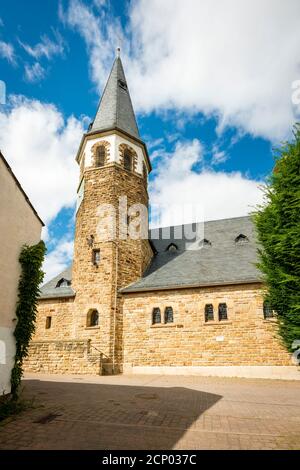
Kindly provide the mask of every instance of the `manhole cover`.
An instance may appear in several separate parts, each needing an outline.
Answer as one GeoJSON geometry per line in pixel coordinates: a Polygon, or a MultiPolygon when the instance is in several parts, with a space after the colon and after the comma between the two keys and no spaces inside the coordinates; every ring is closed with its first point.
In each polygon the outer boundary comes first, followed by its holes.
{"type": "Polygon", "coordinates": [[[61,416],[60,414],[50,413],[46,415],[45,415],[38,419],[39,420],[34,421],[34,423],[41,424],[46,424],[52,421],[58,417],[61,416]]]}
{"type": "Polygon", "coordinates": [[[158,399],[158,396],[156,394],[152,394],[142,393],[144,394],[140,394],[136,395],[136,397],[142,399],[151,400],[158,399]]]}

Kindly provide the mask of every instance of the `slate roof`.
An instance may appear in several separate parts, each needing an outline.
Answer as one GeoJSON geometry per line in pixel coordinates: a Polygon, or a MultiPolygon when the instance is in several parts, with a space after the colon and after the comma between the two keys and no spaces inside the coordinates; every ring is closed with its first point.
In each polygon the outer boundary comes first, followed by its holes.
{"type": "Polygon", "coordinates": [[[116,57],[109,77],[107,82],[94,120],[91,128],[90,133],[101,131],[112,128],[117,128],[131,135],[136,138],[140,138],[135,116],[123,67],[120,57],[116,57]]]}
{"type": "MultiPolygon", "coordinates": [[[[261,282],[261,276],[255,265],[257,258],[257,248],[254,227],[249,216],[204,222],[203,232],[200,224],[195,224],[150,230],[150,238],[155,254],[149,267],[140,280],[122,289],[121,292],[126,293],[141,291],[200,286],[208,286],[256,282],[261,282]],[[174,244],[177,248],[176,252],[168,251],[169,244],[174,244]],[[246,241],[242,238],[240,242],[235,241],[240,234],[247,237],[246,241]],[[199,234],[191,239],[189,233],[196,232],[198,228],[199,234]],[[203,238],[208,242],[203,245],[203,238]],[[181,239],[180,233],[184,235],[181,239]]],[[[56,287],[58,281],[63,278],[71,281],[72,271],[70,267],[43,286],[41,298],[66,297],[74,296],[75,294],[71,287],[56,287]]]]}
{"type": "Polygon", "coordinates": [[[66,286],[56,287],[58,282],[62,279],[65,279],[71,282],[72,278],[72,266],[69,266],[68,268],[59,274],[51,280],[42,286],[40,290],[41,290],[40,298],[44,299],[57,298],[74,297],[75,293],[71,286],[66,286]]]}
{"type": "Polygon", "coordinates": [[[250,217],[235,218],[204,222],[203,234],[201,231],[201,224],[195,224],[151,230],[151,241],[157,253],[141,279],[121,290],[125,293],[137,291],[198,286],[207,286],[253,282],[261,282],[260,273],[256,267],[257,249],[254,228],[250,217]],[[199,230],[199,238],[187,239],[191,237],[177,238],[181,231],[188,234],[190,230],[199,230]],[[174,244],[178,247],[175,252],[166,250],[170,244],[174,244]],[[170,236],[165,240],[161,232],[170,230],[170,236]],[[235,241],[239,235],[245,235],[248,240],[235,241]],[[206,244],[202,243],[203,239],[207,240],[206,244]]]}

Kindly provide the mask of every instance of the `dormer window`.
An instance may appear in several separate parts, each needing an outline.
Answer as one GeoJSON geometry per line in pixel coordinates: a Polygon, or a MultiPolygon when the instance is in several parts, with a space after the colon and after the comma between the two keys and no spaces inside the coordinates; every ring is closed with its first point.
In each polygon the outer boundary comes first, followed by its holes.
{"type": "Polygon", "coordinates": [[[71,281],[68,280],[64,278],[63,278],[59,280],[56,285],[56,288],[65,287],[70,286],[71,285],[71,281]]]}
{"type": "Polygon", "coordinates": [[[239,234],[235,239],[235,243],[238,244],[244,244],[249,242],[249,240],[247,236],[243,234],[239,234]]]}
{"type": "Polygon", "coordinates": [[[170,244],[169,244],[166,250],[167,251],[171,253],[173,253],[177,252],[178,248],[176,244],[172,243],[170,244]]]}
{"type": "Polygon", "coordinates": [[[204,238],[205,239],[201,240],[200,245],[202,247],[208,247],[212,245],[210,241],[208,239],[204,238]]]}
{"type": "Polygon", "coordinates": [[[127,86],[126,82],[120,79],[119,78],[118,83],[120,87],[121,88],[125,91],[127,91],[127,86]]]}

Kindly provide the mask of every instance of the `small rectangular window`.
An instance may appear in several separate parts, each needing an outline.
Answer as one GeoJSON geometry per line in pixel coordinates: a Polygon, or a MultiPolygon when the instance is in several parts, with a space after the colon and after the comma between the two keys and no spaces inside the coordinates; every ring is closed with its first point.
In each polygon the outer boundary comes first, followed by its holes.
{"type": "Polygon", "coordinates": [[[50,329],[51,327],[51,322],[52,318],[51,316],[47,316],[46,319],[46,329],[50,329]]]}
{"type": "Polygon", "coordinates": [[[92,261],[95,266],[98,266],[100,263],[100,249],[94,249],[93,252],[92,257],[92,261]]]}
{"type": "Polygon", "coordinates": [[[227,304],[225,303],[220,303],[218,307],[218,309],[219,321],[223,321],[228,319],[227,312],[227,304]]]}
{"type": "Polygon", "coordinates": [[[214,319],[213,304],[206,304],[205,307],[205,322],[211,321],[215,320],[214,319]]]}
{"type": "Polygon", "coordinates": [[[274,312],[271,306],[268,302],[265,301],[263,305],[263,309],[264,319],[273,318],[274,316],[274,312]]]}

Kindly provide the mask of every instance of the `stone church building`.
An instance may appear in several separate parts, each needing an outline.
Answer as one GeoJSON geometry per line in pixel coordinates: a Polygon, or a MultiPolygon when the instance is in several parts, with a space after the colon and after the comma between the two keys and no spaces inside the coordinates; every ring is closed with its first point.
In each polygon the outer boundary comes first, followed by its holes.
{"type": "Polygon", "coordinates": [[[295,367],[276,335],[276,320],[271,309],[263,301],[260,274],[256,268],[256,244],[254,228],[249,217],[243,217],[205,222],[203,239],[190,240],[185,237],[186,228],[197,229],[196,225],[151,230],[150,237],[138,238],[117,236],[105,240],[99,234],[99,207],[116,207],[117,227],[120,216],[118,210],[120,198],[126,196],[128,207],[138,204],[148,207],[147,181],[151,166],[146,145],[140,137],[120,56],[115,59],[94,120],[83,137],[76,158],[80,171],[76,216],[75,244],[73,264],[41,288],[35,335],[31,343],[29,356],[26,362],[26,370],[33,372],[83,374],[144,373],[161,373],[266,377],[287,377],[295,373],[295,367]]]}

